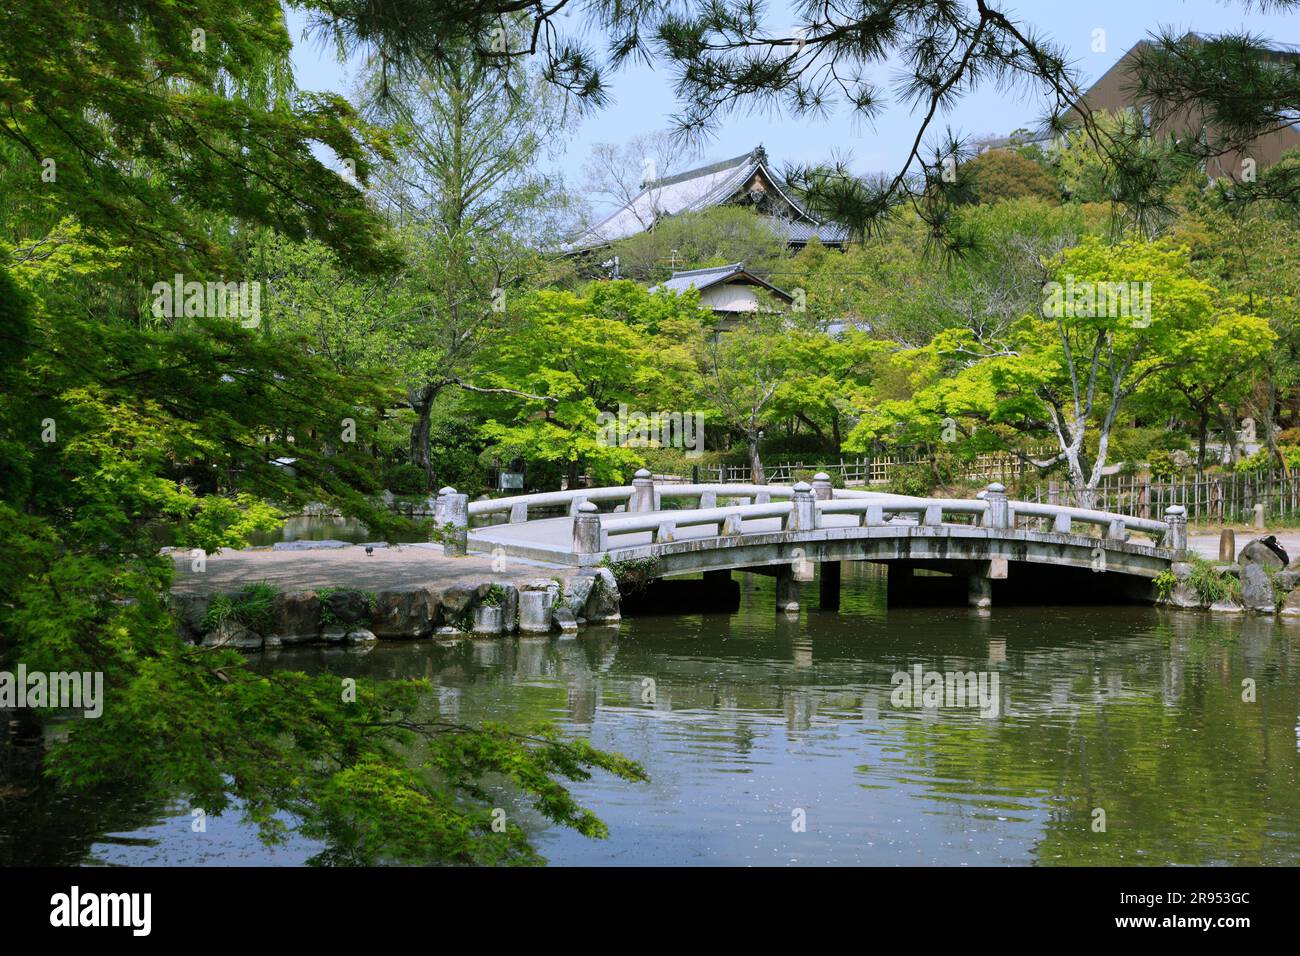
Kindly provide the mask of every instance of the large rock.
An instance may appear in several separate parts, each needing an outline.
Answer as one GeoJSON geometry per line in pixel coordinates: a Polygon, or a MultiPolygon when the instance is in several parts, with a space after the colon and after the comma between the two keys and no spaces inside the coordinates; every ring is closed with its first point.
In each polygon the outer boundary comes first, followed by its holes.
{"type": "Polygon", "coordinates": [[[1286,553],[1276,541],[1276,537],[1271,536],[1255,539],[1248,543],[1238,555],[1238,566],[1244,567],[1250,564],[1259,565],[1267,569],[1280,570],[1286,567],[1289,559],[1286,553]]]}
{"type": "Polygon", "coordinates": [[[176,620],[183,636],[192,642],[200,641],[204,629],[203,624],[210,602],[210,595],[192,593],[170,593],[167,598],[167,606],[176,620]]]}
{"type": "Polygon", "coordinates": [[[480,598],[486,594],[490,584],[485,583],[478,586],[454,585],[443,590],[439,596],[438,601],[445,610],[445,618],[449,619],[465,612],[476,599],[480,598]]]}
{"type": "Polygon", "coordinates": [[[1237,614],[1245,612],[1245,607],[1234,599],[1227,598],[1216,602],[1209,607],[1210,612],[1237,614]]]}
{"type": "Polygon", "coordinates": [[[242,650],[260,650],[263,646],[263,637],[236,621],[228,618],[220,623],[215,629],[204,636],[202,642],[203,646],[242,650]]]}
{"type": "Polygon", "coordinates": [[[431,635],[435,625],[438,608],[438,596],[427,588],[413,588],[378,591],[371,617],[371,629],[379,638],[402,639],[422,638],[431,635]]]}
{"type": "Polygon", "coordinates": [[[1282,605],[1280,613],[1286,616],[1300,616],[1300,590],[1295,590],[1288,594],[1282,605]]]}
{"type": "Polygon", "coordinates": [[[378,640],[377,636],[371,631],[367,629],[355,629],[347,633],[345,637],[345,643],[351,645],[366,644],[374,642],[378,640]]]}
{"type": "Polygon", "coordinates": [[[300,591],[276,594],[272,606],[272,617],[271,634],[284,644],[307,643],[318,639],[321,626],[321,601],[315,591],[300,591]]]}
{"type": "Polygon", "coordinates": [[[615,623],[621,621],[620,602],[620,595],[614,574],[607,568],[596,568],[594,579],[594,585],[585,607],[583,615],[590,624],[615,623]]]}
{"type": "Polygon", "coordinates": [[[1165,602],[1172,607],[1185,609],[1202,607],[1202,602],[1200,596],[1192,586],[1184,582],[1179,582],[1172,590],[1165,602]]]}
{"type": "Polygon", "coordinates": [[[511,633],[517,630],[519,611],[519,590],[514,584],[508,583],[498,585],[502,590],[503,594],[501,599],[502,617],[503,628],[506,633],[511,633]]]}
{"type": "Polygon", "coordinates": [[[1300,586],[1300,571],[1291,570],[1287,570],[1276,573],[1273,579],[1275,588],[1278,593],[1286,593],[1300,586]]]}
{"type": "Polygon", "coordinates": [[[562,604],[554,608],[552,615],[552,619],[555,625],[563,632],[576,632],[578,628],[577,619],[572,609],[566,605],[562,604]]]}
{"type": "Polygon", "coordinates": [[[580,573],[568,581],[563,596],[563,605],[573,611],[576,615],[584,613],[585,607],[596,585],[598,580],[594,574],[586,573],[580,573]]]}
{"type": "Polygon", "coordinates": [[[1255,563],[1249,563],[1242,568],[1241,581],[1242,603],[1250,610],[1263,613],[1273,613],[1276,608],[1274,587],[1272,581],[1262,565],[1255,563]]]}
{"type": "Polygon", "coordinates": [[[338,626],[355,624],[367,620],[369,616],[370,602],[369,596],[360,591],[348,589],[331,592],[322,599],[323,608],[332,624],[338,626]]]}
{"type": "Polygon", "coordinates": [[[558,583],[551,579],[540,578],[523,582],[520,586],[519,605],[519,631],[526,633],[548,633],[552,628],[552,612],[558,592],[558,583]]]}

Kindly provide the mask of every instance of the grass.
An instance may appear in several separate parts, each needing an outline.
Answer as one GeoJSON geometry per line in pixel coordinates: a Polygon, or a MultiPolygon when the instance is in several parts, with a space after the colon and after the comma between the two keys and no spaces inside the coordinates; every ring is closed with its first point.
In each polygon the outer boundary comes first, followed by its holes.
{"type": "Polygon", "coordinates": [[[218,595],[213,598],[203,620],[204,631],[212,631],[229,619],[255,632],[264,634],[270,630],[273,620],[273,604],[280,590],[267,582],[259,582],[246,586],[232,595],[218,595]]]}

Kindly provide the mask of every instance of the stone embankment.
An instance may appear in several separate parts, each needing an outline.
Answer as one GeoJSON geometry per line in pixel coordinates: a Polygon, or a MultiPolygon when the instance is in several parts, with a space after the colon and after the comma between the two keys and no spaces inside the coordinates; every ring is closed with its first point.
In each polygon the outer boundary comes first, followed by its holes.
{"type": "MultiPolygon", "coordinates": [[[[1174,582],[1159,602],[1168,606],[1187,609],[1200,608],[1220,613],[1249,613],[1300,617],[1300,558],[1290,559],[1286,551],[1272,535],[1250,541],[1239,553],[1235,563],[1219,563],[1180,561],[1173,563],[1171,570],[1174,582]]],[[[1230,544],[1227,557],[1231,556],[1230,544]]]]}
{"type": "Polygon", "coordinates": [[[483,557],[445,557],[436,546],[419,545],[389,548],[357,546],[336,547],[324,544],[295,551],[255,549],[196,558],[180,551],[173,554],[178,572],[169,601],[183,637],[197,644],[251,650],[309,643],[359,644],[379,640],[450,639],[470,634],[539,633],[574,631],[587,624],[610,624],[620,621],[620,596],[614,576],[607,568],[559,569],[516,563],[508,570],[497,570],[483,557]]]}

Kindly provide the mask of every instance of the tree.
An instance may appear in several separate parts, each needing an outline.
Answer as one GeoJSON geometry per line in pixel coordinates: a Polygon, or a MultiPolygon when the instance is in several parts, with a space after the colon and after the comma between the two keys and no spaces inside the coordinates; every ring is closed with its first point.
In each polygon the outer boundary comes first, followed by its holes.
{"type": "Polygon", "coordinates": [[[485,345],[483,366],[475,371],[478,380],[496,387],[496,393],[479,396],[480,410],[488,419],[481,429],[493,454],[504,460],[520,457],[561,464],[573,488],[582,469],[597,483],[617,481],[644,460],[601,422],[600,413],[676,411],[691,413],[674,402],[682,399],[681,384],[696,372],[689,346],[700,338],[700,314],[694,298],[652,295],[631,282],[593,283],[593,294],[586,299],[569,292],[541,291],[519,301],[509,331],[499,330],[485,345]]]}
{"type": "Polygon", "coordinates": [[[715,336],[706,354],[706,391],[721,420],[743,439],[747,449],[752,481],[758,484],[767,483],[759,451],[759,444],[766,428],[775,420],[777,395],[789,368],[791,357],[789,352],[776,346],[785,329],[784,319],[778,314],[757,312],[733,329],[715,336]]]}
{"type": "Polygon", "coordinates": [[[750,269],[761,273],[780,265],[785,257],[785,240],[777,234],[765,218],[746,208],[724,206],[662,218],[652,230],[640,233],[614,244],[609,252],[619,257],[623,277],[648,282],[656,282],[668,279],[673,271],[742,262],[750,269]]]}
{"type": "Polygon", "coordinates": [[[974,191],[978,202],[986,203],[1019,198],[1034,198],[1049,202],[1059,202],[1060,191],[1053,177],[1037,163],[1015,151],[1007,149],[990,149],[967,162],[967,171],[974,179],[974,191]]]}
{"type": "Polygon", "coordinates": [[[256,231],[268,227],[293,241],[314,237],[359,271],[379,273],[397,264],[389,235],[357,190],[316,159],[313,144],[354,158],[361,182],[370,171],[360,128],[342,99],[272,94],[288,40],[278,4],[256,3],[232,10],[202,1],[175,6],[27,1],[0,13],[0,97],[8,106],[0,130],[5,219],[0,219],[0,434],[0,663],[41,669],[103,672],[108,704],[101,719],[69,722],[46,758],[45,771],[63,787],[97,791],[123,783],[220,812],[237,800],[268,841],[282,835],[281,812],[294,813],[305,833],[328,840],[330,862],[537,862],[523,829],[494,833],[484,776],[511,781],[548,818],[594,836],[605,829],[563,786],[601,767],[628,780],[644,777],[637,765],[544,728],[467,727],[429,712],[427,684],[376,681],[360,688],[355,703],[342,701],[337,680],[284,671],[264,673],[233,651],[179,641],[167,602],[173,564],[158,543],[211,550],[238,545],[283,507],[321,500],[362,519],[378,538],[417,529],[371,502],[378,489],[371,455],[340,435],[347,419],[365,434],[389,398],[383,384],[339,372],[355,359],[293,347],[261,326],[261,316],[212,315],[204,308],[154,314],[151,287],[180,271],[207,278],[241,267],[256,231]],[[56,158],[57,179],[40,179],[44,157],[56,158]],[[294,457],[293,476],[275,461],[294,457]]]}
{"type": "Polygon", "coordinates": [[[467,377],[485,332],[505,316],[504,301],[542,268],[533,249],[555,237],[558,226],[550,217],[564,199],[556,184],[534,172],[534,163],[557,119],[547,95],[520,64],[503,76],[463,48],[436,58],[424,57],[403,71],[391,71],[385,58],[374,61],[364,84],[364,114],[391,131],[398,160],[377,177],[376,191],[381,203],[403,222],[408,247],[407,278],[421,305],[409,318],[394,354],[406,380],[407,400],[414,414],[409,443],[409,462],[424,470],[429,487],[435,486],[430,447],[433,410],[446,388],[475,389],[467,377]]]}
{"type": "Polygon", "coordinates": [[[1211,334],[1222,343],[1272,336],[1263,320],[1216,306],[1217,289],[1193,275],[1186,251],[1163,243],[1126,242],[1112,247],[1091,237],[1063,253],[1055,265],[1041,311],[1026,314],[1011,330],[1000,350],[966,364],[971,336],[964,329],[942,334],[908,360],[935,373],[908,398],[883,402],[864,414],[848,445],[860,448],[880,436],[962,439],[977,446],[1007,448],[1041,469],[1063,462],[1079,504],[1090,507],[1108,459],[1108,446],[1122,408],[1153,377],[1189,367],[1211,334]],[[1010,440],[1015,436],[1052,440],[1057,453],[1037,458],[1010,440]]]}

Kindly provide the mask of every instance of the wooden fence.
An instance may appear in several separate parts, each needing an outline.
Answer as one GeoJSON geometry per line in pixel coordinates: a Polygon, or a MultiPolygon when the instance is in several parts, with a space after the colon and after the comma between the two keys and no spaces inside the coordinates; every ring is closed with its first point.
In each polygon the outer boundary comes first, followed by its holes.
{"type": "MultiPolygon", "coordinates": [[[[1300,510],[1300,473],[1288,477],[1279,472],[1266,473],[1238,473],[1213,476],[1201,475],[1164,481],[1117,475],[1105,478],[1097,490],[1093,507],[1135,517],[1159,518],[1170,505],[1181,505],[1186,508],[1188,520],[1192,522],[1210,522],[1247,523],[1253,520],[1255,504],[1263,504],[1266,518],[1278,519],[1295,518],[1300,510]]],[[[1076,504],[1077,500],[1066,483],[1054,482],[1036,482],[1032,493],[1026,488],[1020,493],[1025,499],[1041,503],[1076,504]]]]}
{"type": "MultiPolygon", "coordinates": [[[[833,476],[839,476],[844,486],[888,483],[895,469],[914,465],[932,466],[934,460],[928,456],[914,455],[892,455],[825,462],[782,461],[764,464],[766,481],[775,484],[791,483],[798,476],[808,473],[825,472],[833,476]]],[[[1034,469],[1014,455],[990,452],[964,464],[956,477],[962,480],[1000,481],[1005,483],[1034,469]]],[[[697,481],[709,483],[747,483],[752,479],[749,465],[701,466],[697,481]]]]}

